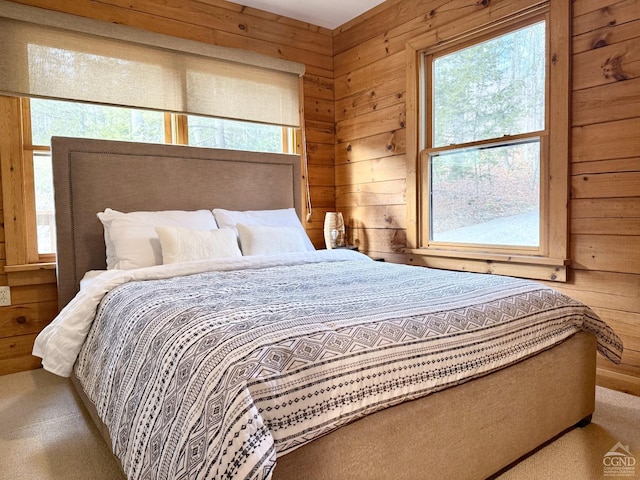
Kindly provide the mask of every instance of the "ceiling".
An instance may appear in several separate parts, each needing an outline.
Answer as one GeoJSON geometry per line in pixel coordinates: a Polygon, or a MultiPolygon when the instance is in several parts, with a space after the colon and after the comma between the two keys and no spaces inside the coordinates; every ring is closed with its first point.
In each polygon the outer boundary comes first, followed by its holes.
{"type": "Polygon", "coordinates": [[[227,0],[234,3],[281,15],[330,29],[332,30],[379,4],[385,0],[227,0]]]}

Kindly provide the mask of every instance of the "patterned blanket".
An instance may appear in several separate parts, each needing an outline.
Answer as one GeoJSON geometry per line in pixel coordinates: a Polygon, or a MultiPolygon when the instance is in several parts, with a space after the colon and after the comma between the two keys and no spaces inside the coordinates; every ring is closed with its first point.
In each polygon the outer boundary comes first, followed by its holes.
{"type": "Polygon", "coordinates": [[[377,410],[451,386],[498,369],[557,344],[578,331],[587,330],[597,335],[599,352],[618,363],[623,348],[616,334],[585,306],[541,284],[507,277],[442,271],[356,259],[343,261],[302,263],[202,273],[158,280],[128,282],[113,289],[103,298],[74,370],[111,434],[114,449],[129,479],[181,479],[270,478],[278,454],[286,453],[338,427],[377,410]]]}

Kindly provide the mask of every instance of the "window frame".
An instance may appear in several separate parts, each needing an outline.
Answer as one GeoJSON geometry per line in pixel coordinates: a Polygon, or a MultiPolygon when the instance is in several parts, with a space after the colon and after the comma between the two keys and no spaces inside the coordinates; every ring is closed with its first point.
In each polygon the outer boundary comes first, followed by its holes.
{"type": "MultiPolygon", "coordinates": [[[[0,129],[3,133],[0,137],[0,169],[2,192],[5,241],[5,260],[4,269],[7,274],[17,272],[55,269],[56,253],[39,254],[38,250],[37,225],[35,198],[33,156],[35,151],[50,152],[50,146],[33,145],[31,131],[30,99],[26,97],[0,96],[0,129]]],[[[177,144],[188,145],[188,133],[187,114],[181,114],[164,112],[164,144],[177,144]]],[[[296,145],[297,129],[283,126],[283,153],[295,153],[296,145]]]]}
{"type": "Polygon", "coordinates": [[[464,24],[442,26],[408,41],[406,47],[407,87],[407,249],[409,263],[437,268],[501,274],[554,281],[566,281],[568,260],[569,141],[570,75],[570,2],[551,0],[541,3],[532,0],[528,8],[506,12],[496,19],[486,9],[468,18],[464,24]],[[547,57],[545,129],[536,133],[541,139],[540,194],[540,241],[537,249],[488,245],[429,242],[428,206],[423,209],[423,201],[429,192],[424,169],[428,167],[425,157],[430,152],[423,128],[427,114],[425,98],[428,94],[422,81],[424,69],[423,56],[456,50],[534,23],[542,19],[546,20],[547,57]]]}

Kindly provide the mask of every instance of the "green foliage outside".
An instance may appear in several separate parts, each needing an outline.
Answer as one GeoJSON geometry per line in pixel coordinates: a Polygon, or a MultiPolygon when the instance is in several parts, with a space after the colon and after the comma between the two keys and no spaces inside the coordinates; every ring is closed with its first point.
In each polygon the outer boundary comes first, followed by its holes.
{"type": "MultiPolygon", "coordinates": [[[[31,99],[30,103],[31,109],[32,145],[49,146],[51,136],[63,136],[154,143],[164,143],[164,112],[138,110],[118,107],[53,100],[31,99]]],[[[188,116],[188,128],[190,144],[196,146],[269,152],[282,152],[282,127],[195,116],[188,116]]],[[[55,250],[54,235],[54,200],[50,154],[46,152],[34,152],[34,173],[38,230],[38,249],[40,253],[49,253],[55,250]]]]}
{"type": "Polygon", "coordinates": [[[216,118],[193,116],[189,115],[188,120],[189,145],[216,148],[281,153],[283,148],[282,137],[282,127],[245,122],[227,120],[216,118]]]}
{"type": "MultiPolygon", "coordinates": [[[[499,140],[506,135],[510,136],[543,130],[545,126],[545,23],[541,22],[435,59],[433,63],[433,147],[461,145],[462,149],[448,152],[431,162],[431,223],[432,239],[441,233],[483,223],[496,218],[513,216],[539,209],[539,146],[534,136],[533,143],[524,149],[517,145],[492,148],[464,148],[464,144],[485,140],[499,140]]],[[[509,239],[502,235],[498,243],[509,244],[509,239]]],[[[538,229],[539,225],[531,225],[531,229],[538,229]]]]}

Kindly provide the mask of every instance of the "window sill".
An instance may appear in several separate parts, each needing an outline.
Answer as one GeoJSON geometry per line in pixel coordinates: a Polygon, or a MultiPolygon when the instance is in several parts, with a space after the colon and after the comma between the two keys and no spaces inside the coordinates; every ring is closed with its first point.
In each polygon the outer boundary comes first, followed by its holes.
{"type": "Polygon", "coordinates": [[[570,262],[569,260],[535,256],[442,250],[422,249],[406,249],[409,264],[434,268],[513,276],[518,277],[558,282],[567,282],[567,267],[570,262]]]}
{"type": "Polygon", "coordinates": [[[44,262],[40,263],[36,263],[17,265],[8,265],[4,266],[5,273],[24,272],[30,271],[45,270],[55,270],[56,266],[56,262],[44,262]]]}

